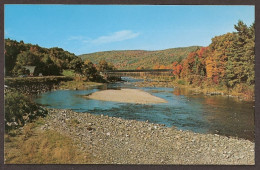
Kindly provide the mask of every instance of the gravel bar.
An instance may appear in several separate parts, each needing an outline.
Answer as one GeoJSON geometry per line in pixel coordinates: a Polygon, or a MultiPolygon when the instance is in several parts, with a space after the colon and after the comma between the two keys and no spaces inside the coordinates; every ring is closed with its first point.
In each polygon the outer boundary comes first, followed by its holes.
{"type": "Polygon", "coordinates": [[[104,90],[96,92],[93,93],[88,96],[85,96],[88,98],[97,100],[110,101],[120,102],[129,103],[146,104],[151,103],[167,103],[167,101],[163,99],[152,95],[148,93],[138,89],[122,89],[120,90],[104,90]]]}
{"type": "Polygon", "coordinates": [[[93,164],[187,164],[209,164],[213,165],[220,164],[225,165],[229,164],[238,165],[255,165],[255,144],[248,140],[210,134],[201,134],[188,131],[177,130],[174,126],[170,128],[163,125],[133,120],[127,120],[120,118],[110,117],[102,115],[95,115],[88,113],[78,113],[70,110],[60,109],[48,109],[50,114],[46,117],[47,123],[41,127],[43,130],[50,129],[58,131],[62,134],[70,137],[78,143],[78,147],[83,151],[88,152],[92,156],[93,164]]]}

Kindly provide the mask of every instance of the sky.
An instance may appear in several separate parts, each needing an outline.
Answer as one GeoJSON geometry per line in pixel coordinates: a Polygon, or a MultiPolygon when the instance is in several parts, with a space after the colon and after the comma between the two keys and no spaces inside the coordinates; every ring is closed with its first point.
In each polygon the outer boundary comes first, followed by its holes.
{"type": "Polygon", "coordinates": [[[195,45],[202,46],[207,46],[211,43],[211,39],[216,36],[235,31],[234,26],[240,19],[249,26],[255,21],[254,6],[233,6],[227,5],[221,6],[195,5],[197,6],[177,5],[97,5],[5,5],[5,38],[9,38],[18,41],[22,40],[26,43],[37,44],[40,46],[48,48],[55,47],[59,47],[64,49],[77,55],[101,51],[120,50],[160,50],[169,48],[186,47],[195,45]]]}

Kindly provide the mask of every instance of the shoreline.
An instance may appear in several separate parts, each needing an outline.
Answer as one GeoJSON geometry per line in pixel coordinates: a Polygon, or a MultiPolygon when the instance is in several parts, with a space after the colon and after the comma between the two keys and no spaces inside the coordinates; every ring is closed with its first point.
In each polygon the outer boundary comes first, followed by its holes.
{"type": "Polygon", "coordinates": [[[177,130],[175,127],[166,127],[162,125],[134,120],[127,120],[120,118],[104,116],[105,115],[95,115],[88,113],[79,113],[64,109],[48,109],[50,114],[45,118],[46,124],[41,129],[46,130],[50,129],[72,138],[76,141],[81,143],[80,147],[82,151],[90,151],[94,158],[92,164],[217,164],[254,165],[254,143],[248,140],[211,134],[201,134],[188,131],[177,130]],[[70,125],[72,120],[77,122],[76,126],[70,125]]]}
{"type": "Polygon", "coordinates": [[[255,98],[253,97],[238,96],[236,95],[226,94],[225,92],[216,90],[207,89],[203,89],[199,87],[192,87],[190,86],[177,84],[176,82],[170,81],[161,82],[157,81],[145,81],[145,80],[142,82],[137,82],[134,84],[138,87],[158,87],[179,88],[183,88],[194,92],[195,94],[200,93],[204,95],[211,96],[217,95],[222,96],[234,98],[236,98],[239,100],[244,101],[255,102],[255,98]]]}

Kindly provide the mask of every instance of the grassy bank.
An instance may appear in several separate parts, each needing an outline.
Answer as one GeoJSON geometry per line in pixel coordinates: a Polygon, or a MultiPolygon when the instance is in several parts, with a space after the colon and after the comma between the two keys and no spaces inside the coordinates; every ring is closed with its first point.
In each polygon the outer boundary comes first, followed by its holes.
{"type": "Polygon", "coordinates": [[[185,88],[189,88],[188,89],[193,91],[202,93],[206,95],[227,95],[231,97],[236,97],[242,100],[249,101],[254,101],[255,96],[254,95],[254,86],[250,86],[250,87],[247,86],[242,84],[238,85],[233,88],[228,88],[224,86],[219,86],[212,84],[204,84],[198,85],[194,84],[190,84],[184,80],[177,80],[172,82],[175,87],[185,88]]]}
{"type": "Polygon", "coordinates": [[[91,159],[90,155],[79,150],[76,143],[70,138],[61,134],[54,130],[48,130],[44,129],[45,119],[39,117],[34,123],[30,123],[26,125],[21,129],[14,130],[8,133],[6,133],[4,137],[5,143],[4,151],[5,161],[6,164],[60,164],[73,164],[88,163],[91,159]]]}
{"type": "MultiPolygon", "coordinates": [[[[140,83],[139,81],[136,85],[141,86],[164,87],[173,87],[186,88],[193,91],[197,93],[202,93],[206,95],[227,95],[231,97],[236,97],[242,100],[249,101],[254,101],[255,98],[254,93],[254,86],[247,87],[249,86],[242,84],[238,85],[233,88],[228,88],[224,86],[209,84],[203,83],[205,84],[191,84],[188,82],[184,80],[180,79],[176,79],[174,80],[172,76],[150,76],[144,78],[145,81],[140,83]]],[[[137,77],[142,79],[144,77],[137,77]]]]}
{"type": "Polygon", "coordinates": [[[73,81],[64,81],[60,83],[59,88],[60,89],[67,89],[78,90],[85,89],[95,86],[99,86],[103,84],[103,83],[92,82],[88,81],[79,80],[75,80],[73,81]]]}

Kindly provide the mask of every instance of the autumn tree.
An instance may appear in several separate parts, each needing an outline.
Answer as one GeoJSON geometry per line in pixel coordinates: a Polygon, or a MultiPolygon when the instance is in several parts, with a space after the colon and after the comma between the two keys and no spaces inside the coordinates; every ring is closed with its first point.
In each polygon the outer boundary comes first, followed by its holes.
{"type": "Polygon", "coordinates": [[[16,41],[11,41],[10,39],[6,39],[8,40],[5,40],[5,52],[4,50],[5,58],[5,75],[10,76],[12,75],[12,71],[14,68],[16,64],[17,55],[19,54],[22,49],[21,50],[21,46],[17,45],[20,44],[16,41]]]}
{"type": "Polygon", "coordinates": [[[69,68],[72,69],[76,72],[80,74],[82,73],[83,60],[82,62],[81,58],[76,58],[72,60],[69,64],[69,68]]]}
{"type": "Polygon", "coordinates": [[[25,68],[20,65],[15,65],[15,66],[12,71],[12,75],[18,76],[21,75],[29,75],[30,73],[30,71],[29,70],[25,68]]]}
{"type": "Polygon", "coordinates": [[[82,65],[82,71],[83,75],[87,77],[88,80],[94,80],[96,79],[98,75],[97,74],[97,70],[93,63],[89,60],[86,60],[84,63],[83,67],[82,65]]]}
{"type": "Polygon", "coordinates": [[[98,66],[97,67],[98,71],[103,72],[105,70],[115,70],[116,69],[112,63],[109,63],[105,60],[100,60],[98,66]]]}
{"type": "Polygon", "coordinates": [[[226,78],[226,70],[228,58],[227,55],[232,44],[233,43],[234,35],[233,33],[228,33],[223,35],[214,37],[212,40],[212,42],[209,46],[208,51],[208,56],[210,56],[206,59],[207,64],[206,65],[208,71],[207,72],[208,78],[211,78],[216,84],[220,83],[225,84],[226,78]]]}
{"type": "Polygon", "coordinates": [[[44,54],[42,57],[41,63],[39,64],[35,70],[36,73],[34,74],[39,75],[39,73],[43,73],[41,74],[45,76],[48,75],[60,75],[61,73],[61,68],[53,62],[53,61],[48,54],[44,54]]]}
{"type": "Polygon", "coordinates": [[[206,64],[206,68],[207,78],[211,78],[210,79],[213,77],[215,68],[215,64],[213,58],[214,57],[207,57],[206,62],[205,60],[206,64]]]}
{"type": "Polygon", "coordinates": [[[176,78],[180,78],[180,74],[182,70],[182,65],[177,62],[175,62],[172,64],[173,74],[176,76],[178,77],[176,78]]]}

